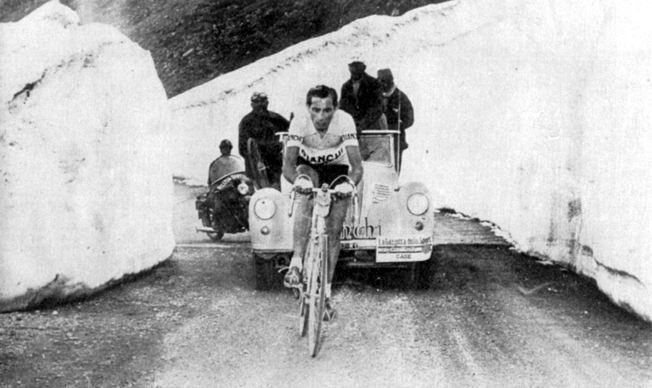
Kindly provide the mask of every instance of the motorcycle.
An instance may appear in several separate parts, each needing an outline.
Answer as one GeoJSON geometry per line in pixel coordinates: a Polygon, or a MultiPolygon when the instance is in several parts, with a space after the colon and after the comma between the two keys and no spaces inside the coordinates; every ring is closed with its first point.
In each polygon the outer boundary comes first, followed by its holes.
{"type": "Polygon", "coordinates": [[[206,233],[212,241],[218,241],[222,239],[225,233],[231,234],[244,232],[249,229],[248,216],[248,209],[249,201],[254,192],[253,182],[246,176],[244,164],[241,158],[234,156],[222,156],[213,162],[215,167],[213,181],[209,183],[209,191],[198,196],[195,203],[201,225],[196,227],[196,231],[206,233]]]}

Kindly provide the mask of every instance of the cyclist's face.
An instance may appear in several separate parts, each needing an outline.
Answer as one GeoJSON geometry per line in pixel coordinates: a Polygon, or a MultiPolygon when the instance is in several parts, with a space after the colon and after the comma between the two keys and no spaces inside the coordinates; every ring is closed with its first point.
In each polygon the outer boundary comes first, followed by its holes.
{"type": "Polygon", "coordinates": [[[316,129],[321,130],[326,130],[329,126],[334,114],[335,110],[331,96],[324,98],[312,97],[310,107],[309,105],[309,110],[311,117],[311,119],[316,129]]]}

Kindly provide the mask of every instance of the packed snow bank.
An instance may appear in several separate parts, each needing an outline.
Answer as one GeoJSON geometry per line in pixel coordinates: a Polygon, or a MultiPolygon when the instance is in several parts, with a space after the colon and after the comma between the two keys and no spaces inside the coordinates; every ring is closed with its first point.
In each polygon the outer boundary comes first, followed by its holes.
{"type": "Polygon", "coordinates": [[[366,61],[370,75],[387,66],[393,70],[397,85],[409,95],[415,107],[416,123],[409,131],[402,180],[422,180],[437,194],[436,203],[493,222],[510,233],[515,244],[525,252],[562,262],[591,277],[616,302],[652,321],[652,266],[648,263],[652,253],[652,127],[652,45],[652,26],[647,19],[652,5],[644,1],[562,1],[481,0],[459,1],[421,8],[398,18],[376,16],[360,20],[332,34],[307,41],[171,99],[177,151],[174,157],[174,173],[203,181],[221,138],[237,139],[237,123],[249,109],[248,99],[253,91],[264,91],[271,96],[270,108],[285,115],[303,108],[303,99],[308,88],[321,82],[339,88],[348,77],[347,62],[357,59],[366,61]]]}
{"type": "Polygon", "coordinates": [[[169,163],[168,108],[166,96],[149,54],[113,28],[97,24],[80,26],[76,13],[54,1],[43,6],[18,23],[0,24],[0,151],[2,180],[0,184],[0,311],[25,307],[47,298],[59,298],[92,291],[122,277],[151,267],[169,257],[174,247],[171,223],[172,211],[172,183],[169,163]]]}

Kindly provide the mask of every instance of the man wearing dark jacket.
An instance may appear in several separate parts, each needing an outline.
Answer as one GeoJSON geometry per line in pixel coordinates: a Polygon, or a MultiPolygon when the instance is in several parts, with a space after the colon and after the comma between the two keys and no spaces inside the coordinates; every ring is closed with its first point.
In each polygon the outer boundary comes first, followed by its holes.
{"type": "Polygon", "coordinates": [[[352,77],[344,83],[341,89],[340,109],[350,114],[354,119],[358,136],[362,130],[371,129],[378,129],[378,121],[381,117],[380,86],[377,80],[365,72],[366,68],[366,64],[356,61],[349,64],[349,70],[352,77]]]}
{"type": "Polygon", "coordinates": [[[280,180],[282,173],[282,166],[283,160],[282,149],[282,145],[276,135],[279,132],[287,132],[289,125],[289,121],[279,114],[268,110],[267,108],[269,103],[268,98],[265,94],[256,92],[251,96],[251,103],[252,111],[243,117],[239,125],[239,153],[247,162],[245,167],[248,176],[251,176],[250,165],[248,155],[247,143],[249,138],[255,139],[258,146],[262,161],[266,166],[268,170],[268,178],[271,184],[280,187],[280,180]]]}
{"type": "Polygon", "coordinates": [[[414,121],[414,113],[412,105],[407,95],[398,89],[394,83],[393,75],[390,69],[382,69],[378,71],[378,79],[382,94],[381,102],[382,112],[386,117],[388,129],[400,131],[400,137],[398,146],[399,156],[399,171],[402,161],[402,153],[408,146],[406,141],[405,130],[413,125],[414,121]]]}

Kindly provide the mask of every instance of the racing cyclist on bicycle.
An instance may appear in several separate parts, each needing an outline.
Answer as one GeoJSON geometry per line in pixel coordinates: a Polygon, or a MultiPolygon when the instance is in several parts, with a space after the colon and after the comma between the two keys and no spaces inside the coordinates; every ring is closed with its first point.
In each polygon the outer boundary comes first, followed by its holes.
{"type": "MultiPolygon", "coordinates": [[[[357,139],[355,122],[350,114],[338,109],[338,95],[334,89],[324,85],[320,85],[309,90],[306,99],[308,114],[296,118],[291,122],[283,167],[283,175],[300,194],[302,189],[310,188],[307,180],[296,178],[300,175],[308,175],[311,179],[314,186],[319,187],[325,183],[330,185],[338,176],[347,175],[356,185],[360,182],[363,172],[362,163],[357,139]]],[[[308,195],[298,195],[293,235],[294,239],[294,250],[289,269],[284,279],[284,286],[289,287],[300,287],[303,258],[310,232],[311,217],[313,204],[308,195]]],[[[349,200],[333,200],[330,213],[326,220],[326,229],[329,239],[329,269],[328,278],[325,286],[326,308],[325,320],[331,320],[335,312],[331,305],[331,285],[340,250],[340,236],[349,203],[349,200]]],[[[343,180],[334,190],[344,193],[349,193],[353,190],[350,184],[343,180]]]]}

